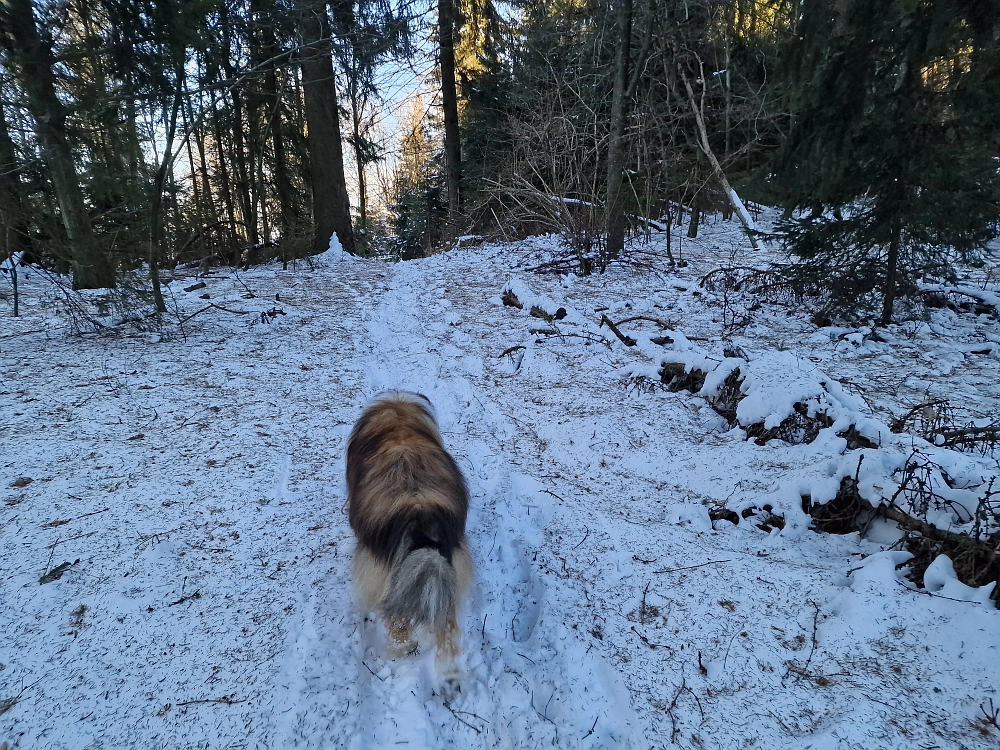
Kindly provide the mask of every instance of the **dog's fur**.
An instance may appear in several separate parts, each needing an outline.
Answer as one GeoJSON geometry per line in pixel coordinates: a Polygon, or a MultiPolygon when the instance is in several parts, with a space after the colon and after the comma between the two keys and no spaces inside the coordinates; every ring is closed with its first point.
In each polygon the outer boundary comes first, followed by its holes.
{"type": "Polygon", "coordinates": [[[354,581],[362,608],[381,615],[393,640],[409,645],[412,630],[427,626],[436,637],[438,666],[452,666],[460,650],[456,613],[475,574],[465,535],[469,493],[459,467],[444,447],[429,401],[419,394],[393,391],[379,395],[365,410],[352,430],[347,449],[347,476],[349,519],[357,540],[353,567],[354,581]]]}

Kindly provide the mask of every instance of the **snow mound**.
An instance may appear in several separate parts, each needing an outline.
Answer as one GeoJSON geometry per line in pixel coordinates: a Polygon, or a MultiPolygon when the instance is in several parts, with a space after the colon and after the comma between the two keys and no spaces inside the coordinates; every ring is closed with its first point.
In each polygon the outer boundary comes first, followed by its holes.
{"type": "Polygon", "coordinates": [[[960,582],[954,569],[953,563],[949,556],[943,554],[936,557],[924,573],[924,585],[927,590],[950,599],[966,602],[973,602],[993,607],[990,596],[995,586],[995,581],[980,587],[971,587],[960,582]]]}

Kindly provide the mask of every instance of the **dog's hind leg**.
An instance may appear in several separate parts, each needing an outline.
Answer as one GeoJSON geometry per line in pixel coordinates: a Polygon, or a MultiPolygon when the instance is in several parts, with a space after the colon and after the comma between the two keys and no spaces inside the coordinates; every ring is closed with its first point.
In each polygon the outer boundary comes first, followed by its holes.
{"type": "Polygon", "coordinates": [[[435,663],[443,694],[448,699],[453,698],[455,694],[461,692],[459,681],[462,672],[459,665],[460,643],[460,635],[457,623],[456,613],[453,608],[436,630],[436,650],[435,663]]]}
{"type": "Polygon", "coordinates": [[[411,637],[410,624],[405,620],[390,618],[384,618],[385,623],[391,640],[390,651],[399,656],[406,654],[413,654],[417,649],[417,642],[411,637]]]}

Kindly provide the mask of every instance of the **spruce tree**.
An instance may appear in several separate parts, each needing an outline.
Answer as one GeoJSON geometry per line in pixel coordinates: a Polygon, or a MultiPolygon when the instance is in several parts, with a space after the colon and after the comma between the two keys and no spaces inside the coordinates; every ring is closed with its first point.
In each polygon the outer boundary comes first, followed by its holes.
{"type": "Polygon", "coordinates": [[[818,0],[804,5],[798,39],[788,52],[797,65],[790,76],[789,99],[794,120],[778,171],[790,205],[804,211],[777,224],[777,238],[799,262],[791,267],[791,278],[802,292],[826,294],[832,311],[855,313],[879,307],[882,324],[891,322],[895,300],[916,291],[916,282],[924,275],[951,276],[955,261],[970,261],[983,254],[1000,218],[997,170],[986,136],[998,116],[996,35],[1000,28],[1000,3],[950,0],[873,3],[863,0],[818,0]]]}

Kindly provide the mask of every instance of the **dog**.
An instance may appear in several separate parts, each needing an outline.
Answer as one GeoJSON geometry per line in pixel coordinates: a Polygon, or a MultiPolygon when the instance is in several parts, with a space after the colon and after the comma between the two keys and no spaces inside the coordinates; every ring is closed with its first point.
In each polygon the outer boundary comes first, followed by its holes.
{"type": "Polygon", "coordinates": [[[396,645],[412,652],[417,644],[410,639],[416,630],[429,630],[434,636],[439,675],[453,681],[460,648],[457,612],[475,574],[465,532],[469,501],[467,486],[459,467],[444,447],[429,399],[419,394],[391,390],[376,397],[362,413],[349,438],[346,460],[349,521],[357,540],[353,564],[353,579],[361,608],[380,615],[396,645]]]}

